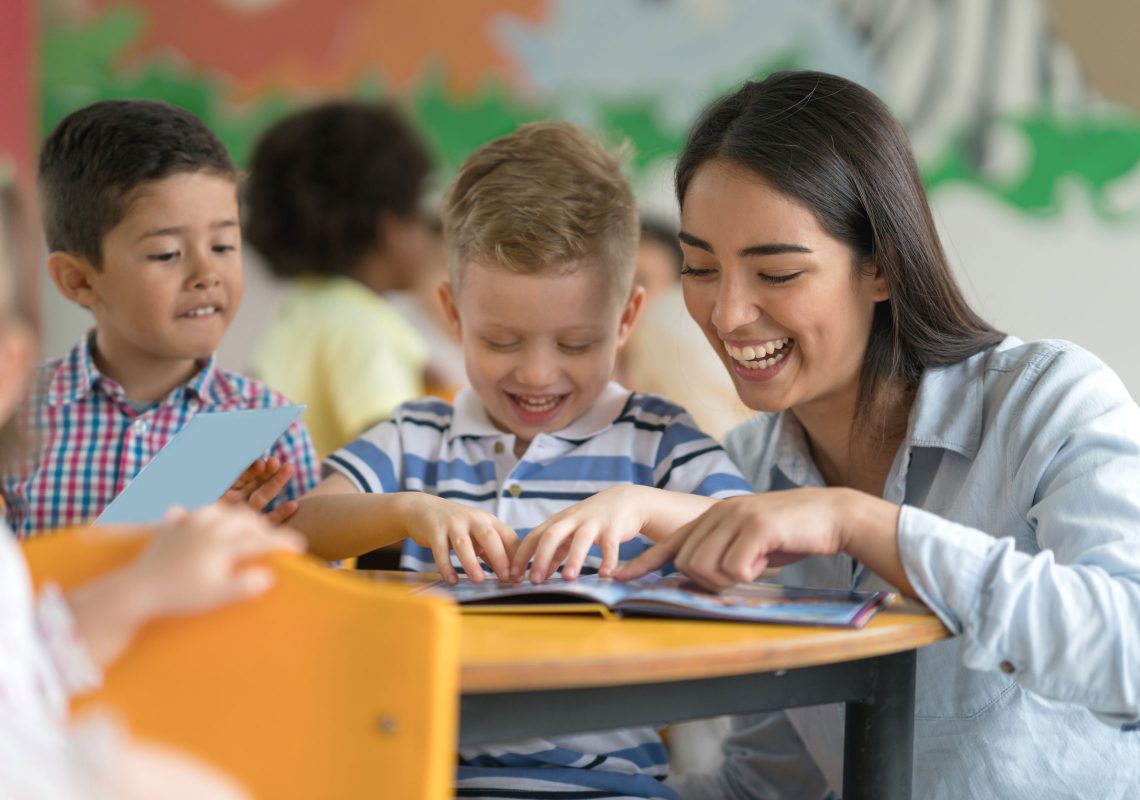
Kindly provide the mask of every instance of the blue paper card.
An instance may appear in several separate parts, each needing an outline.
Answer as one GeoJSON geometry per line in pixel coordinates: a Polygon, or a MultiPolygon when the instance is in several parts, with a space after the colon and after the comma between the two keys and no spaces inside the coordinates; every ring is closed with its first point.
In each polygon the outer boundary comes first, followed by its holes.
{"type": "Polygon", "coordinates": [[[303,410],[304,406],[291,405],[272,408],[197,414],[165,445],[96,519],[96,524],[107,525],[158,522],[173,505],[193,509],[218,501],[247,467],[266,453],[303,410]]]}

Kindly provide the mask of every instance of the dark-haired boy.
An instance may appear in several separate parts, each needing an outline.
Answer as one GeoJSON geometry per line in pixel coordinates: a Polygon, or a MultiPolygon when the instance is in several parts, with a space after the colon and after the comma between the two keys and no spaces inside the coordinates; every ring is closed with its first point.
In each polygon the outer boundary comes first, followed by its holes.
{"type": "MultiPolygon", "coordinates": [[[[36,434],[35,454],[27,463],[3,476],[8,523],[21,536],[91,521],[195,413],[280,406],[288,400],[258,382],[217,368],[212,357],[241,302],[243,283],[235,169],[223,144],[195,115],[159,101],[104,101],[78,110],[62,120],[45,142],[40,157],[39,180],[50,277],[62,295],[91,311],[96,324],[64,358],[43,365],[24,421],[36,434]]],[[[315,456],[307,432],[298,422],[275,444],[270,457],[293,473],[282,494],[286,500],[297,497],[315,482],[315,456]]]]}

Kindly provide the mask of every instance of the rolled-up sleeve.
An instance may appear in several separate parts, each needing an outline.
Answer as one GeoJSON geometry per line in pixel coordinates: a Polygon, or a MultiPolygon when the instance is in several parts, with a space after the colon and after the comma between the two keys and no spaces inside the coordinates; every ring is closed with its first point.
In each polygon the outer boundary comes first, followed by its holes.
{"type": "Polygon", "coordinates": [[[897,537],[905,570],[919,595],[951,630],[962,636],[964,665],[977,670],[999,670],[1013,675],[1024,688],[1048,699],[1081,704],[1109,724],[1128,726],[1140,720],[1140,411],[1116,377],[1092,356],[1077,349],[1059,352],[1047,363],[1025,373],[1018,395],[1019,419],[1030,421],[1007,444],[1009,507],[1023,510],[1024,537],[996,537],[913,507],[903,507],[897,537]]]}

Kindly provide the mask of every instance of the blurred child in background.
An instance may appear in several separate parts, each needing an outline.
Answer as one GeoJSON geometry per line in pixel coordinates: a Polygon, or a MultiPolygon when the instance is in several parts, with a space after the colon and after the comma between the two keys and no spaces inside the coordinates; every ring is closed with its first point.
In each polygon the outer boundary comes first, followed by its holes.
{"type": "Polygon", "coordinates": [[[419,204],[432,167],[430,155],[413,128],[393,106],[339,101],[318,105],[288,117],[271,127],[255,145],[245,196],[245,237],[262,254],[275,276],[298,280],[254,350],[253,371],[297,402],[308,406],[305,418],[320,456],[324,457],[372,425],[391,416],[398,403],[424,394],[427,351],[423,339],[384,297],[384,293],[413,287],[436,246],[419,204]]]}
{"type": "Polygon", "coordinates": [[[425,370],[425,393],[450,401],[466,383],[462,347],[451,331],[439,295],[440,285],[448,280],[447,253],[441,222],[437,216],[429,220],[432,237],[432,254],[418,273],[413,288],[388,293],[388,299],[424,339],[428,349],[428,358],[425,370]]]}

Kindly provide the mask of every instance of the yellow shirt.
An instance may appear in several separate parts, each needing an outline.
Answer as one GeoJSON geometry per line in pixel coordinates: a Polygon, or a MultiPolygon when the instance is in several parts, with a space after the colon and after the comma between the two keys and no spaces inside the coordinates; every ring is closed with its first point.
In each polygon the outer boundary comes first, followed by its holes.
{"type": "Polygon", "coordinates": [[[348,277],[308,277],[300,279],[263,335],[254,352],[253,365],[256,375],[295,402],[307,404],[305,422],[321,459],[347,443],[370,426],[390,416],[397,404],[424,394],[423,375],[428,352],[421,338],[386,299],[348,277]]]}

